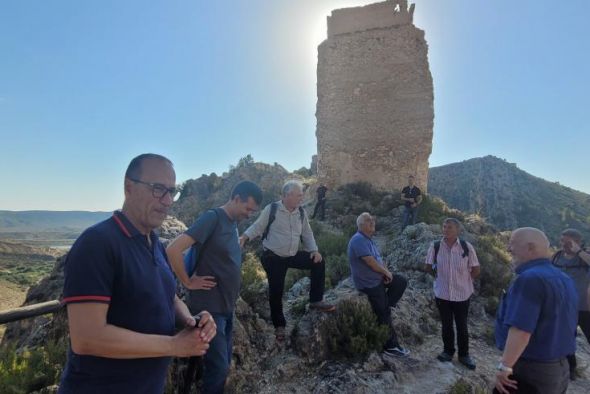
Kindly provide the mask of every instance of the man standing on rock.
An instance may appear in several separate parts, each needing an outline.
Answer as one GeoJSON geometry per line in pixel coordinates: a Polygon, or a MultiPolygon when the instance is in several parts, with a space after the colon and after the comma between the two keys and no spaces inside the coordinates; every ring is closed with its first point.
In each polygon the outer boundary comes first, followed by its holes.
{"type": "Polygon", "coordinates": [[[316,193],[317,199],[316,204],[314,208],[314,211],[311,218],[314,219],[319,213],[319,219],[323,221],[325,218],[325,208],[327,188],[323,183],[317,188],[316,193]]]}
{"type": "Polygon", "coordinates": [[[356,219],[358,230],[352,237],[348,245],[348,256],[353,283],[356,289],[366,294],[379,323],[388,326],[390,330],[390,336],[384,346],[384,354],[393,356],[404,357],[409,355],[410,351],[402,347],[399,343],[392,321],[390,308],[395,307],[402,296],[407,286],[407,280],[403,276],[391,273],[387,268],[372,237],[375,232],[375,218],[365,211],[356,219]]]}
{"type": "Polygon", "coordinates": [[[289,268],[304,270],[311,270],[310,303],[310,308],[325,312],[330,312],[336,310],[334,306],[323,301],[325,277],[325,264],[316,244],[307,215],[301,205],[303,198],[302,186],[300,182],[292,180],[285,183],[282,189],[282,199],[266,206],[258,218],[244,233],[240,239],[241,247],[247,241],[262,236],[263,253],[260,260],[267,275],[269,287],[268,291],[272,322],[275,328],[275,334],[278,341],[284,341],[286,321],[283,312],[282,300],[286,273],[289,268]],[[299,250],[300,242],[303,242],[303,250],[299,250]]]}
{"type": "Polygon", "coordinates": [[[404,208],[402,230],[409,224],[415,224],[417,219],[418,207],[422,200],[421,190],[414,184],[414,176],[410,175],[408,178],[408,185],[402,189],[401,198],[404,203],[404,208]]]}
{"type": "MultiPolygon", "coordinates": [[[[590,274],[590,253],[583,248],[582,235],[577,229],[566,229],[561,234],[560,240],[561,248],[553,255],[552,260],[553,265],[558,268],[571,277],[575,284],[578,296],[578,323],[588,342],[590,342],[590,305],[589,300],[590,274]]],[[[577,363],[575,353],[567,356],[570,369],[570,379],[575,381],[577,363]]]]}
{"type": "Polygon", "coordinates": [[[435,275],[434,288],[435,300],[440,314],[442,326],[442,335],[444,350],[437,357],[438,361],[447,362],[452,361],[455,350],[455,331],[452,324],[454,320],[457,333],[458,361],[472,371],[476,368],[476,364],[469,355],[469,338],[467,321],[470,299],[474,291],[473,280],[479,276],[480,268],[477,256],[473,247],[469,242],[459,239],[461,224],[456,218],[446,218],[442,225],[443,238],[431,244],[427,254],[425,267],[427,272],[435,275]]]}
{"type": "Polygon", "coordinates": [[[176,284],[163,247],[153,230],[162,224],[177,192],[173,165],[166,157],[153,154],[143,154],[133,159],[127,169],[124,181],[125,199],[122,210],[114,213],[112,217],[86,230],[75,242],[66,258],[63,300],[67,307],[71,346],[58,393],[150,393],[159,394],[163,392],[171,356],[182,357],[205,354],[216,331],[213,320],[208,312],[201,312],[198,327],[185,304],[175,295],[176,284]],[[186,328],[175,335],[175,320],[186,328]]]}
{"type": "Polygon", "coordinates": [[[223,393],[232,357],[232,339],[233,317],[236,301],[239,295],[241,279],[241,266],[242,258],[238,235],[237,224],[257,210],[262,200],[262,192],[257,185],[249,181],[242,181],[233,188],[229,201],[221,207],[207,211],[183,234],[178,237],[168,246],[167,251],[172,266],[178,278],[189,291],[187,303],[192,312],[205,309],[211,312],[217,326],[217,334],[210,344],[210,348],[204,358],[203,393],[223,393]],[[197,242],[199,249],[198,262],[195,273],[190,278],[185,269],[182,253],[197,242]]]}
{"type": "Polygon", "coordinates": [[[496,375],[495,388],[501,393],[508,393],[519,386],[525,385],[534,387],[537,393],[558,394],[565,393],[569,382],[569,369],[566,356],[575,353],[575,333],[578,316],[577,294],[573,280],[551,264],[549,257],[549,242],[544,233],[535,228],[519,228],[512,233],[508,247],[517,276],[500,303],[497,315],[495,336],[497,346],[503,353],[496,375]]]}

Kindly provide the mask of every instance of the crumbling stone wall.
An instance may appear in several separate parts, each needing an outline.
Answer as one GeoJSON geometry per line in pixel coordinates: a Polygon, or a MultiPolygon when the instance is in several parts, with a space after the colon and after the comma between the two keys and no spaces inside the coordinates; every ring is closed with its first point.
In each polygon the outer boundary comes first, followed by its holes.
{"type": "Polygon", "coordinates": [[[405,186],[409,174],[415,175],[417,184],[425,190],[427,185],[428,159],[432,148],[433,112],[433,84],[427,57],[427,46],[423,31],[413,25],[414,4],[408,9],[407,0],[398,0],[373,4],[363,7],[334,10],[328,18],[328,38],[318,47],[318,94],[317,111],[318,177],[332,188],[350,182],[367,181],[380,189],[393,191],[405,186]]]}

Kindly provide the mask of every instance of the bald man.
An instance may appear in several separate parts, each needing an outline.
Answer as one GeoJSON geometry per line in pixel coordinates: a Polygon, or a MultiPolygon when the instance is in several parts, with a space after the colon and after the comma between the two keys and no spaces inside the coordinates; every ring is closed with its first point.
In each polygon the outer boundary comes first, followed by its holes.
{"type": "Polygon", "coordinates": [[[549,241],[543,232],[535,228],[526,227],[513,231],[508,247],[517,276],[502,300],[497,315],[495,336],[496,344],[503,354],[496,373],[495,392],[510,393],[519,387],[534,388],[536,393],[544,394],[565,393],[569,382],[569,369],[566,356],[575,352],[575,333],[577,322],[577,293],[572,279],[551,264],[549,257],[549,241]]]}

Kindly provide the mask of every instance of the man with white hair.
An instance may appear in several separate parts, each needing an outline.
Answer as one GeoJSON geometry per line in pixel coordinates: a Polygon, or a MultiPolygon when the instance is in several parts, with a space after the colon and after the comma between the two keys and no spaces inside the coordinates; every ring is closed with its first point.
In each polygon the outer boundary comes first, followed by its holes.
{"type": "Polygon", "coordinates": [[[537,393],[558,394],[566,392],[569,381],[569,368],[566,356],[575,352],[575,333],[577,324],[578,310],[576,289],[572,279],[551,264],[549,257],[549,241],[543,232],[535,228],[525,227],[513,231],[508,247],[517,276],[504,296],[498,309],[495,334],[497,347],[504,352],[497,368],[495,388],[498,393],[507,393],[524,386],[535,388],[537,393]]]}
{"type": "Polygon", "coordinates": [[[355,288],[367,295],[372,308],[377,317],[378,323],[389,326],[390,336],[384,346],[384,354],[393,356],[404,357],[409,355],[410,351],[402,347],[399,342],[392,323],[390,308],[395,307],[402,296],[407,286],[407,280],[403,276],[391,273],[386,266],[372,237],[375,232],[375,219],[367,211],[357,217],[357,225],[358,231],[352,237],[348,245],[348,255],[352,278],[355,288]]]}
{"type": "Polygon", "coordinates": [[[318,250],[307,215],[301,205],[303,198],[303,187],[299,181],[293,180],[286,182],[283,187],[281,200],[271,203],[264,208],[258,218],[244,233],[240,238],[242,248],[246,241],[262,236],[263,252],[261,258],[261,262],[266,272],[269,285],[268,293],[272,319],[277,340],[282,342],[285,338],[285,330],[286,322],[283,312],[282,298],[286,273],[289,268],[304,270],[311,270],[310,303],[310,308],[326,312],[334,311],[334,306],[323,301],[325,277],[325,265],[322,257],[318,250]],[[299,251],[300,241],[303,245],[303,250],[299,251]]]}

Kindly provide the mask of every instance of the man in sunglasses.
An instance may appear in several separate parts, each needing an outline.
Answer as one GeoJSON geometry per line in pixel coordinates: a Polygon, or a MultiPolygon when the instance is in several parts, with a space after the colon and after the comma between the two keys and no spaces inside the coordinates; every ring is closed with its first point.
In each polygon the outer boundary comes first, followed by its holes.
{"type": "Polygon", "coordinates": [[[112,217],[87,229],[75,242],[66,258],[63,301],[67,308],[71,345],[59,392],[64,393],[94,392],[131,393],[163,393],[171,356],[188,356],[205,354],[217,329],[209,312],[201,312],[198,326],[185,304],[175,295],[176,285],[164,248],[153,230],[162,224],[177,192],[175,185],[175,173],[172,163],[165,157],[153,154],[144,154],[132,159],[125,175],[124,185],[125,199],[122,210],[114,213],[112,217]],[[175,335],[175,322],[185,327],[175,335]]]}

